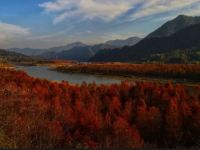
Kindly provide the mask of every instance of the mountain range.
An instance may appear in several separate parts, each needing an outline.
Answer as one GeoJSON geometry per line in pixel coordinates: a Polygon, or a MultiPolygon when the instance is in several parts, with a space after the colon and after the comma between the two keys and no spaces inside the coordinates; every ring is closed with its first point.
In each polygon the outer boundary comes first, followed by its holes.
{"type": "Polygon", "coordinates": [[[138,62],[148,61],[150,59],[154,56],[160,54],[168,54],[175,51],[180,50],[184,51],[186,50],[190,50],[192,54],[195,50],[200,50],[200,17],[192,17],[181,15],[176,18],[166,23],[162,26],[150,34],[142,40],[133,46],[128,46],[112,50],[113,49],[108,49],[100,51],[93,57],[89,60],[92,61],[103,61],[103,62],[107,61],[138,62]]]}
{"type": "MultiPolygon", "coordinates": [[[[82,44],[81,46],[79,43],[79,45],[69,48],[61,50],[59,51],[55,49],[57,48],[52,48],[46,52],[42,53],[43,54],[38,55],[38,57],[46,59],[58,59],[67,60],[82,61],[86,61],[95,55],[99,50],[108,49],[113,49],[118,47],[106,44],[102,44],[94,45],[93,46],[82,44]]],[[[65,47],[67,47],[66,45],[65,47]]]]}
{"type": "Polygon", "coordinates": [[[32,49],[28,48],[22,49],[11,49],[8,51],[14,51],[13,55],[20,53],[24,55],[32,56],[40,58],[52,60],[56,59],[67,60],[81,61],[100,62],[138,62],[136,63],[156,61],[161,62],[176,63],[191,62],[195,61],[200,62],[200,17],[195,17],[180,15],[174,19],[167,22],[157,29],[142,39],[137,37],[133,37],[123,40],[113,40],[100,44],[93,45],[89,45],[79,42],[72,43],[67,45],[45,49],[32,49]]]}
{"type": "Polygon", "coordinates": [[[13,51],[19,53],[30,56],[36,56],[40,58],[49,59],[60,59],[69,60],[82,61],[86,61],[90,59],[92,57],[99,51],[105,49],[110,49],[119,48],[125,46],[130,46],[134,45],[140,41],[142,39],[138,37],[133,37],[123,40],[114,40],[105,42],[105,43],[93,45],[87,45],[83,43],[79,42],[71,43],[63,46],[55,47],[47,49],[39,49],[23,48],[25,49],[13,48],[8,51],[13,51]]]}

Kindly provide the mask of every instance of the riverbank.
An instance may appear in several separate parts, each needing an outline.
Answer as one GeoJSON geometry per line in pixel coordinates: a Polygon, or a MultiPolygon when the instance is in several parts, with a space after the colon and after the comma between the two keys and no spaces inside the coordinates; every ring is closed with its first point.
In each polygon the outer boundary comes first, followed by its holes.
{"type": "Polygon", "coordinates": [[[67,81],[70,85],[74,85],[78,84],[80,85],[84,82],[88,84],[90,84],[94,83],[98,85],[101,84],[107,85],[112,84],[119,84],[124,81],[126,81],[130,83],[141,82],[146,83],[144,82],[149,82],[162,85],[169,82],[171,80],[174,85],[179,84],[183,85],[192,93],[196,93],[199,91],[196,91],[197,87],[200,85],[199,83],[182,81],[181,80],[165,79],[160,79],[140,77],[125,77],[119,76],[99,75],[95,74],[75,73],[66,73],[58,72],[54,70],[49,69],[49,66],[45,66],[41,65],[42,66],[37,65],[39,66],[16,66],[16,68],[14,69],[20,70],[25,72],[29,75],[35,78],[44,79],[54,82],[58,82],[67,81]]]}
{"type": "Polygon", "coordinates": [[[170,80],[176,83],[184,83],[195,84],[200,83],[200,65],[183,65],[161,64],[136,64],[114,63],[107,63],[105,64],[75,64],[56,66],[51,67],[51,70],[53,70],[66,73],[76,73],[87,74],[104,75],[114,77],[126,78],[127,80],[131,80],[136,78],[142,81],[150,80],[166,82],[166,81],[170,80]]]}
{"type": "Polygon", "coordinates": [[[67,65],[74,64],[76,63],[74,61],[62,60],[38,60],[36,61],[32,62],[34,61],[28,62],[29,61],[19,62],[13,62],[14,65],[21,66],[44,66],[55,67],[67,65]]]}
{"type": "Polygon", "coordinates": [[[16,67],[14,66],[13,65],[8,63],[0,62],[0,68],[7,69],[14,69],[16,67]]]}

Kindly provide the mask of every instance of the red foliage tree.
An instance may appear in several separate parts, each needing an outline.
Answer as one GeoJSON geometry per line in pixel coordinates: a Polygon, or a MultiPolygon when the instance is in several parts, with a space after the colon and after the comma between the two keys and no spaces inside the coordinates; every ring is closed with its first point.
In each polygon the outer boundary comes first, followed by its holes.
{"type": "MultiPolygon", "coordinates": [[[[22,72],[11,70],[0,69],[0,133],[6,136],[4,140],[9,141],[8,145],[12,148],[108,148],[131,148],[142,147],[147,144],[153,147],[165,148],[170,147],[183,146],[192,147],[197,146],[200,133],[200,96],[199,87],[193,87],[192,92],[183,85],[176,85],[170,82],[165,84],[146,82],[124,82],[120,84],[104,85],[88,84],[84,83],[80,85],[71,85],[66,82],[58,83],[32,78],[22,72]]],[[[132,70],[142,71],[136,67],[132,70]]],[[[153,71],[157,67],[153,65],[153,71]]],[[[148,68],[151,73],[151,68],[148,68]]]]}

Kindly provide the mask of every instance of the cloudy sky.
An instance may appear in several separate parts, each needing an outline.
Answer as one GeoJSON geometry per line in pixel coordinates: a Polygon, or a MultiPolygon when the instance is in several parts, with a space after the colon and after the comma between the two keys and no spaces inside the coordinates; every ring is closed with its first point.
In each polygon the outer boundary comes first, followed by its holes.
{"type": "Polygon", "coordinates": [[[71,42],[80,41],[90,44],[98,43],[113,39],[122,39],[134,36],[138,36],[143,37],[164,23],[180,14],[200,16],[200,0],[0,0],[0,48],[22,47],[44,48],[66,44],[71,42]]]}

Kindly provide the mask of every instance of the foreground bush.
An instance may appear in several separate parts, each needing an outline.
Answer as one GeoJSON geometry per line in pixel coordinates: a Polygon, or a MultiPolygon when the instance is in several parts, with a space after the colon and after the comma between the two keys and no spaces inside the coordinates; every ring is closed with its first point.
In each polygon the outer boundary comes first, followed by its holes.
{"type": "Polygon", "coordinates": [[[51,82],[30,77],[23,72],[11,70],[0,69],[0,147],[9,148],[103,148],[114,148],[119,147],[128,148],[151,147],[167,148],[168,147],[193,147],[198,146],[200,137],[200,90],[197,86],[193,91],[196,90],[196,94],[191,95],[183,85],[174,85],[170,82],[164,85],[153,83],[130,83],[124,82],[119,85],[115,84],[109,85],[104,85],[88,84],[84,83],[80,85],[70,85],[66,82],[58,83],[51,82]]]}

